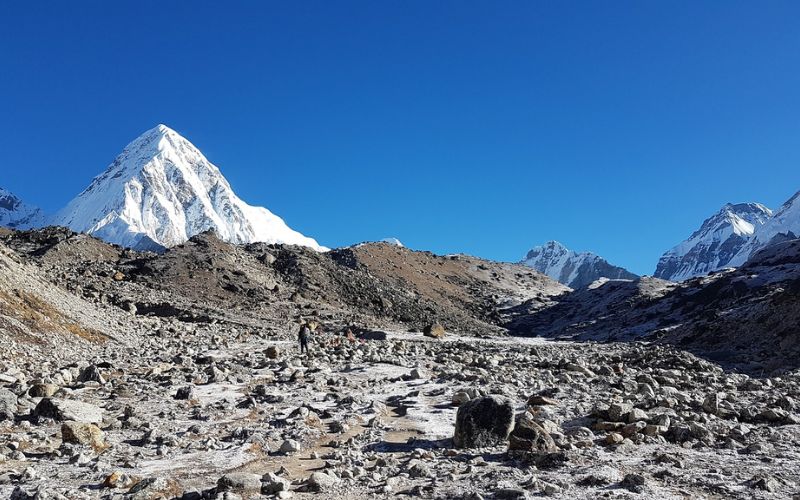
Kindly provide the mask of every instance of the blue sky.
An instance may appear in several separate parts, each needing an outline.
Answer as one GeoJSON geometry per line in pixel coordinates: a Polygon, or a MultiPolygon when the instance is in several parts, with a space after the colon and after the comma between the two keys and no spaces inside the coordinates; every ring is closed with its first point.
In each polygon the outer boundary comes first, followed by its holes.
{"type": "Polygon", "coordinates": [[[191,140],[220,167],[243,200],[268,207],[297,229],[332,247],[395,235],[410,247],[442,253],[464,252],[498,260],[518,260],[532,246],[554,238],[577,250],[591,250],[638,273],[652,273],[660,253],[682,240],[725,202],[760,201],[774,208],[800,188],[800,31],[798,2],[734,2],[386,1],[216,2],[188,1],[66,2],[0,2],[0,184],[48,210],[56,210],[85,187],[131,139],[160,122],[167,124],[191,140]]]}

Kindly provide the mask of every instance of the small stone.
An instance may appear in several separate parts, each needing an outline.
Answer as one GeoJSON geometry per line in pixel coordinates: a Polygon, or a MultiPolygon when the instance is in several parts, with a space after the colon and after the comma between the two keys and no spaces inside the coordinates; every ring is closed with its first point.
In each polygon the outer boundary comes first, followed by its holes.
{"type": "Polygon", "coordinates": [[[185,386],[178,389],[174,397],[177,400],[189,400],[194,399],[195,395],[194,386],[185,386]]]}
{"type": "Polygon", "coordinates": [[[643,492],[646,484],[646,480],[645,477],[639,474],[629,473],[631,474],[626,474],[620,484],[621,487],[626,489],[635,493],[639,493],[643,492]]]}
{"type": "Polygon", "coordinates": [[[301,448],[300,444],[296,440],[286,439],[281,445],[279,449],[280,453],[287,454],[298,452],[301,448]]]}

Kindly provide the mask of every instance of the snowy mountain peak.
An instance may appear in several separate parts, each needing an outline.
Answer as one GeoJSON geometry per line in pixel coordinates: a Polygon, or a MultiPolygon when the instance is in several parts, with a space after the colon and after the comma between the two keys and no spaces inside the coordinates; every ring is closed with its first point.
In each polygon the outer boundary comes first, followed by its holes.
{"type": "Polygon", "coordinates": [[[636,279],[636,275],[620,267],[609,264],[606,260],[595,254],[588,252],[573,252],[557,241],[551,240],[543,245],[535,247],[528,252],[521,263],[537,270],[562,283],[574,288],[581,288],[589,285],[600,278],[619,279],[636,279]]]}
{"type": "Polygon", "coordinates": [[[746,258],[739,259],[737,255],[747,246],[754,236],[773,216],[772,210],[759,203],[745,203],[733,204],[727,203],[715,214],[704,221],[700,228],[686,240],[668,251],[660,258],[655,273],[656,277],[674,281],[678,281],[705,274],[726,267],[740,265],[746,258]]]}
{"type": "Polygon", "coordinates": [[[27,229],[41,225],[44,219],[44,215],[40,209],[26,203],[10,191],[0,187],[0,226],[12,227],[19,229],[27,229]]]}
{"type": "Polygon", "coordinates": [[[88,233],[110,242],[137,249],[155,249],[180,244],[197,234],[212,229],[224,240],[233,243],[265,242],[303,245],[319,250],[325,250],[316,241],[290,229],[283,220],[264,208],[250,206],[238,197],[220,171],[193,144],[169,127],[161,124],[145,132],[125,147],[122,152],[103,173],[96,177],[89,186],[54,217],[52,223],[88,233]]]}

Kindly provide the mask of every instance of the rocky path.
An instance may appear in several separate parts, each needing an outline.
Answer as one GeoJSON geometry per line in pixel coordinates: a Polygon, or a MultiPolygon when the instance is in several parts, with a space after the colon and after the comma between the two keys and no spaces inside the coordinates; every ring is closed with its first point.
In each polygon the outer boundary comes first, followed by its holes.
{"type": "Polygon", "coordinates": [[[193,328],[190,334],[176,330],[157,352],[108,349],[93,359],[47,373],[6,370],[0,401],[6,420],[0,434],[0,498],[196,498],[346,498],[410,496],[432,498],[524,498],[542,495],[567,498],[789,498],[800,493],[800,378],[796,373],[769,380],[724,372],[712,364],[676,350],[637,344],[556,343],[536,339],[456,337],[433,339],[417,333],[386,331],[385,340],[350,341],[331,334],[320,335],[309,356],[299,356],[289,333],[281,336],[193,328]],[[508,427],[516,417],[515,431],[484,442],[481,433],[465,437],[470,445],[452,441],[458,411],[465,414],[482,400],[508,406],[507,414],[489,411],[485,416],[508,427]]]}

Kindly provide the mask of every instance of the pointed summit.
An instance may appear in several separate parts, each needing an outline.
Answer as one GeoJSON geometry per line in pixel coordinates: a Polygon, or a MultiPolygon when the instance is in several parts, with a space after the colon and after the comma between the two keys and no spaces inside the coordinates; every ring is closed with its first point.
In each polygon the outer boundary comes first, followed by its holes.
{"type": "Polygon", "coordinates": [[[95,178],[89,186],[54,217],[53,223],[91,234],[110,242],[133,248],[147,249],[177,245],[202,232],[213,229],[223,240],[237,244],[255,242],[295,244],[325,250],[317,242],[289,228],[283,220],[264,208],[251,206],[238,198],[220,171],[189,141],[167,126],[160,124],[144,133],[130,143],[102,174],[95,178]]]}
{"type": "Polygon", "coordinates": [[[737,257],[750,243],[758,232],[772,217],[772,210],[759,203],[741,203],[735,204],[727,203],[715,214],[704,221],[700,228],[686,240],[663,254],[658,263],[654,276],[660,278],[675,281],[680,281],[696,276],[701,276],[713,271],[742,264],[747,257],[737,257]]]}

